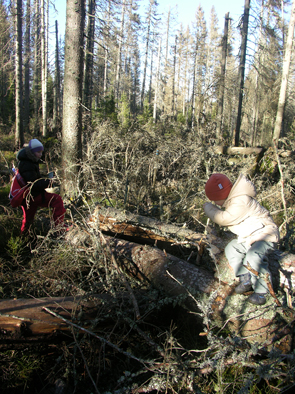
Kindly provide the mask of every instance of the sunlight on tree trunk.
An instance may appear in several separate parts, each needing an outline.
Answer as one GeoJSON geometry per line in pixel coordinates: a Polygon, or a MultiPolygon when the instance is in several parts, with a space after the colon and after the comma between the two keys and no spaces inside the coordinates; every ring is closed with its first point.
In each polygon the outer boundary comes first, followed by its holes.
{"type": "Polygon", "coordinates": [[[15,146],[18,148],[24,144],[23,127],[23,119],[22,110],[23,102],[22,95],[23,97],[22,80],[22,0],[16,0],[15,7],[15,26],[16,30],[15,49],[16,53],[15,60],[15,123],[16,121],[15,130],[15,146]]]}
{"type": "Polygon", "coordinates": [[[221,68],[220,81],[219,92],[218,107],[217,128],[216,132],[218,141],[220,140],[222,127],[223,111],[224,96],[225,86],[226,61],[228,40],[228,32],[229,16],[229,12],[225,14],[224,34],[222,40],[222,47],[221,68]]]}
{"type": "Polygon", "coordinates": [[[82,144],[81,140],[82,130],[82,106],[81,108],[82,96],[83,68],[83,38],[85,18],[85,4],[84,0],[67,0],[66,23],[65,52],[65,70],[64,83],[63,116],[62,147],[63,179],[62,192],[71,195],[77,194],[81,185],[78,179],[80,166],[80,162],[82,158],[82,144]]]}
{"type": "Polygon", "coordinates": [[[292,47],[294,36],[295,12],[295,0],[293,0],[292,7],[291,15],[289,25],[287,40],[283,65],[282,78],[278,106],[273,136],[274,144],[277,145],[278,140],[280,136],[281,129],[286,98],[286,95],[288,80],[290,64],[292,51],[292,47]]]}
{"type": "Polygon", "coordinates": [[[239,79],[240,84],[239,91],[239,95],[238,112],[236,125],[235,136],[235,146],[239,146],[240,136],[240,131],[242,116],[242,106],[244,91],[244,78],[245,74],[246,54],[247,45],[248,25],[249,20],[250,0],[245,0],[245,3],[243,19],[242,33],[241,54],[240,58],[239,79]]]}
{"type": "Polygon", "coordinates": [[[42,123],[43,121],[42,133],[43,137],[47,137],[47,60],[46,27],[46,5],[44,0],[41,0],[41,74],[42,96],[42,123]]]}

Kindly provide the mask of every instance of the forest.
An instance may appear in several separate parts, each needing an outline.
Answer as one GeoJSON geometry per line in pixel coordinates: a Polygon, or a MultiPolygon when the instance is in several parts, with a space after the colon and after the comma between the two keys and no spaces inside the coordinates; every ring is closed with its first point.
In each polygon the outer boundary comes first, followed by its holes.
{"type": "Polygon", "coordinates": [[[295,65],[294,44],[295,2],[290,0],[244,0],[244,12],[235,20],[227,10],[221,28],[214,6],[207,21],[201,4],[196,4],[190,25],[184,26],[171,8],[165,15],[159,13],[159,0],[67,0],[64,37],[60,35],[55,3],[47,0],[0,0],[0,232],[0,393],[68,394],[73,393],[129,394],[146,393],[238,393],[281,393],[291,391],[295,384],[295,304],[294,297],[295,275],[295,174],[294,155],[295,65]],[[248,304],[244,295],[235,294],[233,288],[235,281],[224,254],[224,248],[234,235],[208,220],[202,208],[206,198],[204,187],[210,175],[216,172],[225,174],[234,182],[242,172],[255,184],[259,203],[269,210],[280,232],[280,243],[268,259],[273,282],[265,305],[257,307],[248,304]],[[53,190],[62,196],[66,210],[67,232],[62,234],[53,227],[52,211],[42,207],[37,212],[32,233],[21,236],[22,210],[11,207],[8,198],[17,152],[34,137],[40,140],[45,147],[40,166],[43,174],[55,172],[53,190]]]}

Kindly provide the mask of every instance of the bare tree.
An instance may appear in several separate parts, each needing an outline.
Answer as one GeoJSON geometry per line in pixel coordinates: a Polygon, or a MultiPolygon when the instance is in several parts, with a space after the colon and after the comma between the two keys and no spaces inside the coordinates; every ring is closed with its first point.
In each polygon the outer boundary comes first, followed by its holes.
{"type": "Polygon", "coordinates": [[[26,19],[25,42],[25,50],[24,73],[24,117],[23,115],[24,121],[24,128],[27,132],[29,128],[30,110],[30,60],[31,52],[30,47],[31,47],[30,43],[31,37],[31,19],[30,0],[27,0],[26,5],[26,19]]]}
{"type": "Polygon", "coordinates": [[[157,119],[157,104],[158,100],[159,82],[160,63],[161,55],[161,39],[159,39],[158,50],[157,62],[157,66],[155,82],[155,93],[154,98],[153,117],[153,122],[156,123],[157,119]]]}
{"type": "Polygon", "coordinates": [[[262,43],[263,37],[262,33],[263,27],[264,3],[264,0],[262,0],[261,5],[259,23],[259,33],[257,50],[255,54],[254,61],[256,63],[256,67],[254,69],[255,76],[254,77],[254,102],[252,118],[251,141],[251,146],[254,146],[256,144],[257,130],[259,114],[260,94],[261,96],[260,88],[260,84],[261,84],[259,76],[262,58],[262,49],[263,45],[262,43]]]}
{"type": "Polygon", "coordinates": [[[43,129],[42,134],[45,138],[47,135],[47,69],[48,71],[47,64],[47,55],[46,24],[45,19],[46,11],[46,7],[45,0],[41,0],[41,76],[42,98],[42,115],[43,129]]]}
{"type": "Polygon", "coordinates": [[[274,144],[277,145],[278,140],[280,136],[282,122],[286,98],[286,95],[288,80],[290,64],[291,59],[292,47],[294,36],[295,14],[295,0],[293,0],[291,14],[289,24],[287,39],[285,52],[283,65],[281,86],[277,112],[274,130],[273,136],[274,144]]]}
{"type": "Polygon", "coordinates": [[[149,52],[149,50],[151,43],[151,32],[154,18],[155,18],[156,9],[157,5],[157,1],[153,0],[149,0],[149,8],[147,14],[146,21],[147,25],[147,29],[145,41],[145,50],[144,61],[143,74],[143,78],[141,92],[141,108],[143,108],[145,91],[146,82],[147,68],[149,52]]]}
{"type": "Polygon", "coordinates": [[[11,42],[10,31],[10,26],[7,13],[5,6],[1,2],[0,7],[0,119],[5,123],[9,117],[9,112],[7,111],[9,104],[7,92],[9,88],[10,82],[13,77],[11,75],[15,73],[14,66],[11,55],[11,48],[9,44],[11,42]]]}
{"type": "Polygon", "coordinates": [[[206,23],[204,17],[204,12],[201,6],[199,6],[196,13],[196,21],[194,27],[194,38],[193,61],[192,94],[191,103],[192,117],[192,121],[191,128],[194,129],[195,123],[199,124],[199,116],[202,105],[201,101],[202,99],[202,87],[204,86],[205,64],[206,66],[205,56],[206,58],[205,50],[205,46],[207,35],[206,23]]]}
{"type": "Polygon", "coordinates": [[[82,158],[82,143],[81,139],[82,131],[82,93],[83,71],[83,39],[85,19],[85,0],[67,0],[66,19],[65,48],[65,67],[64,84],[63,107],[62,153],[63,172],[63,183],[62,190],[63,194],[75,195],[81,186],[77,180],[80,168],[80,162],[82,158]]]}
{"type": "Polygon", "coordinates": [[[88,0],[88,20],[86,36],[86,44],[85,63],[83,95],[83,103],[86,109],[90,116],[90,121],[91,119],[92,95],[93,87],[93,68],[94,46],[95,19],[95,14],[96,0],[88,0]]]}
{"type": "Polygon", "coordinates": [[[218,105],[217,126],[216,135],[217,133],[217,138],[219,141],[221,132],[222,127],[223,109],[224,98],[225,82],[226,63],[228,39],[228,32],[229,16],[229,12],[225,14],[224,34],[222,40],[222,49],[221,64],[220,81],[219,86],[218,105]]]}
{"type": "Polygon", "coordinates": [[[59,50],[58,29],[58,22],[56,19],[55,24],[55,36],[56,40],[55,51],[55,70],[54,87],[53,108],[53,128],[54,132],[56,130],[60,115],[60,93],[61,95],[60,88],[60,69],[59,50]]]}
{"type": "Polygon", "coordinates": [[[107,0],[107,10],[105,11],[105,15],[104,17],[106,22],[104,40],[104,64],[103,85],[103,96],[105,99],[105,97],[107,93],[108,81],[108,77],[109,57],[109,43],[108,32],[110,31],[111,27],[111,0],[107,0]]]}
{"type": "Polygon", "coordinates": [[[15,146],[18,147],[22,146],[24,144],[23,125],[23,90],[22,83],[23,85],[22,74],[22,0],[15,0],[15,26],[16,30],[15,45],[15,50],[16,54],[15,59],[15,124],[15,146]]]}
{"type": "Polygon", "coordinates": [[[35,2],[34,6],[35,10],[34,17],[34,59],[33,74],[34,108],[34,134],[37,135],[39,134],[39,118],[40,96],[40,71],[41,73],[40,64],[41,61],[40,56],[40,0],[34,0],[35,2]]]}
{"type": "Polygon", "coordinates": [[[119,35],[119,41],[117,53],[117,66],[116,70],[115,89],[117,101],[117,106],[118,104],[119,96],[120,82],[121,62],[122,51],[124,35],[124,26],[126,7],[126,0],[123,0],[122,7],[121,19],[121,23],[119,35]]]}
{"type": "Polygon", "coordinates": [[[246,54],[247,44],[248,28],[249,20],[250,0],[245,0],[244,12],[243,16],[242,33],[241,52],[240,56],[239,77],[239,96],[238,111],[236,124],[235,137],[235,146],[239,146],[240,136],[240,132],[242,113],[242,106],[244,91],[244,80],[245,74],[246,54]]]}

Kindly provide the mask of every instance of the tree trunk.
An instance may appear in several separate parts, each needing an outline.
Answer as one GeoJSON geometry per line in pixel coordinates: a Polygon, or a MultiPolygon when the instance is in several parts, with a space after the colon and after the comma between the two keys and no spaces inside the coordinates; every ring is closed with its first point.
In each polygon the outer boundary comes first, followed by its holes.
{"type": "Polygon", "coordinates": [[[84,0],[67,0],[66,22],[65,53],[65,72],[64,81],[63,116],[62,151],[63,183],[62,193],[67,193],[71,196],[76,194],[80,186],[79,176],[80,162],[82,158],[82,143],[81,139],[82,133],[82,93],[83,71],[83,40],[85,16],[85,4],[84,0]]]}
{"type": "Polygon", "coordinates": [[[45,0],[41,0],[41,77],[42,99],[42,133],[43,137],[47,137],[47,55],[46,34],[46,21],[45,17],[46,13],[46,9],[45,0]]]}
{"type": "Polygon", "coordinates": [[[168,63],[169,43],[170,28],[171,18],[171,7],[169,4],[169,8],[167,16],[166,38],[165,49],[165,55],[164,68],[163,83],[163,87],[162,96],[163,94],[162,101],[163,105],[162,106],[162,112],[165,113],[165,105],[167,93],[167,89],[168,71],[168,63]]]}
{"type": "Polygon", "coordinates": [[[292,47],[294,38],[295,13],[295,0],[293,0],[288,32],[284,59],[283,66],[281,86],[277,112],[274,130],[273,139],[276,146],[280,135],[283,118],[284,109],[285,105],[286,95],[288,80],[290,64],[292,51],[292,47]]]}
{"type": "MultiPolygon", "coordinates": [[[[103,97],[105,98],[107,93],[108,77],[109,49],[109,41],[107,37],[104,44],[104,70],[103,89],[103,97]]],[[[106,33],[107,31],[106,37],[110,29],[111,9],[111,0],[108,0],[108,6],[106,20],[107,18],[106,27],[106,33]]]]}
{"type": "Polygon", "coordinates": [[[224,32],[222,40],[222,50],[221,65],[220,80],[219,91],[218,104],[217,127],[216,133],[217,137],[217,140],[220,141],[221,137],[222,124],[223,116],[224,90],[225,92],[225,80],[226,64],[228,35],[229,13],[229,12],[225,14],[225,17],[224,32]]]}
{"type": "Polygon", "coordinates": [[[39,0],[35,0],[35,6],[34,29],[34,72],[33,79],[34,101],[34,134],[35,136],[39,135],[39,115],[40,97],[39,93],[40,71],[40,17],[39,0]]]}
{"type": "MultiPolygon", "coordinates": [[[[91,321],[97,317],[98,309],[103,310],[107,315],[107,310],[116,304],[116,300],[111,296],[107,294],[97,294],[91,296],[91,301],[87,296],[49,297],[34,299],[24,299],[0,300],[0,329],[3,335],[0,339],[0,343],[7,343],[13,341],[12,334],[15,340],[23,338],[29,338],[33,336],[44,335],[49,335],[58,332],[71,331],[71,326],[60,319],[49,314],[44,308],[47,308],[64,318],[72,322],[76,320],[79,314],[79,320],[83,321],[83,327],[85,328],[86,324],[91,325],[91,321]]],[[[126,300],[128,295],[125,295],[126,300]]]]}
{"type": "MultiPolygon", "coordinates": [[[[149,282],[151,286],[178,300],[183,306],[193,312],[200,312],[205,305],[211,310],[211,317],[215,325],[223,328],[227,326],[230,330],[234,330],[236,334],[246,338],[249,343],[264,343],[270,350],[274,345],[279,347],[281,351],[290,352],[292,342],[292,323],[294,319],[294,310],[283,307],[274,308],[274,302],[284,303],[285,301],[281,293],[275,299],[270,297],[262,310],[246,302],[245,295],[235,295],[233,274],[229,268],[222,250],[228,241],[211,234],[204,236],[205,242],[211,241],[207,246],[216,268],[211,269],[206,252],[202,256],[198,264],[194,264],[167,253],[159,248],[107,236],[98,231],[100,227],[114,231],[117,235],[128,234],[137,227],[137,232],[149,237],[153,233],[158,237],[174,240],[181,239],[183,245],[190,240],[192,245],[200,246],[204,244],[200,235],[188,230],[129,213],[97,207],[88,224],[95,230],[90,232],[75,227],[67,234],[66,239],[74,247],[80,247],[84,244],[91,245],[94,251],[98,241],[102,244],[126,273],[149,282]],[[218,244],[215,248],[211,242],[218,244]]],[[[6,331],[18,333],[21,337],[33,335],[48,334],[58,330],[68,330],[76,316],[87,326],[101,305],[100,299],[109,295],[95,295],[88,301],[80,297],[70,298],[27,300],[17,300],[1,301],[0,328],[6,331]]],[[[274,274],[274,282],[284,277],[283,282],[274,285],[281,287],[285,286],[286,297],[292,298],[288,286],[295,286],[295,255],[278,254],[276,258],[268,256],[271,270],[277,269],[282,272],[274,274]]],[[[135,295],[133,294],[133,307],[140,313],[135,295]]],[[[110,307],[112,299],[105,304],[110,307]]]]}
{"type": "Polygon", "coordinates": [[[117,107],[118,107],[120,84],[121,63],[122,49],[123,45],[124,29],[124,25],[126,6],[126,0],[123,0],[122,6],[121,23],[120,31],[119,36],[119,41],[117,55],[117,66],[116,70],[115,89],[115,96],[117,100],[117,107]]]}
{"type": "Polygon", "coordinates": [[[88,0],[88,20],[86,36],[85,58],[84,77],[82,95],[83,93],[83,105],[84,109],[83,126],[84,131],[83,136],[83,145],[86,146],[91,137],[92,110],[93,83],[93,75],[94,53],[95,22],[95,16],[96,0],[88,0]]]}
{"type": "MultiPolygon", "coordinates": [[[[234,294],[235,281],[233,274],[227,263],[223,250],[230,238],[221,239],[211,234],[200,240],[200,234],[193,235],[192,231],[158,222],[153,219],[121,212],[115,215],[115,210],[101,210],[97,207],[95,215],[91,217],[89,224],[96,229],[106,229],[109,233],[112,229],[117,236],[137,234],[136,240],[142,235],[143,244],[154,233],[154,238],[175,240],[182,239],[182,244],[188,244],[187,240],[192,239],[191,245],[195,245],[200,247],[210,239],[210,243],[206,246],[213,261],[213,270],[205,252],[201,256],[201,260],[194,264],[169,254],[156,247],[131,242],[121,239],[100,235],[101,243],[109,246],[114,257],[129,275],[149,281],[152,286],[167,293],[171,297],[179,297],[183,298],[182,305],[192,311],[197,312],[202,308],[202,302],[211,306],[212,312],[212,318],[217,326],[227,327],[245,338],[251,343],[259,342],[270,348],[275,344],[284,352],[289,352],[292,344],[292,323],[294,319],[294,314],[291,295],[295,285],[295,256],[277,252],[269,256],[269,264],[273,277],[274,288],[279,292],[268,298],[264,309],[254,308],[252,304],[246,302],[246,296],[234,294]],[[282,307],[284,303],[289,304],[289,308],[282,307]],[[273,308],[276,303],[280,308],[273,308]]],[[[80,247],[84,244],[91,245],[91,233],[74,229],[71,233],[67,235],[67,240],[75,247],[80,247]]],[[[93,233],[93,245],[97,242],[98,234],[93,233]]]]}
{"type": "MultiPolygon", "coordinates": [[[[146,244],[158,247],[167,251],[172,252],[181,247],[186,247],[190,255],[188,260],[195,264],[202,265],[202,258],[205,263],[204,268],[212,272],[225,283],[229,284],[234,278],[225,258],[223,251],[228,242],[235,236],[230,233],[225,233],[222,239],[212,232],[207,234],[197,233],[191,230],[171,224],[164,223],[151,218],[117,210],[113,208],[104,208],[97,205],[89,219],[89,226],[95,229],[102,231],[107,234],[116,234],[117,238],[123,236],[129,240],[131,239],[138,243],[146,244]],[[216,271],[216,267],[210,267],[205,255],[205,249],[209,250],[211,258],[217,261],[222,270],[216,271]],[[192,252],[195,251],[194,258],[192,252]]],[[[275,284],[275,288],[283,287],[289,290],[294,289],[295,283],[295,256],[291,254],[275,251],[269,258],[271,270],[272,270],[275,284]],[[289,285],[286,281],[286,275],[291,266],[292,273],[289,279],[289,285]]]]}
{"type": "Polygon", "coordinates": [[[245,0],[244,14],[243,17],[242,36],[241,51],[239,71],[239,96],[238,111],[236,124],[235,137],[235,146],[239,146],[240,136],[240,131],[242,116],[242,106],[244,91],[244,82],[245,72],[246,56],[247,42],[248,28],[249,20],[250,0],[245,0]]]}
{"type": "Polygon", "coordinates": [[[24,70],[25,68],[24,75],[24,130],[28,132],[29,131],[30,109],[30,59],[31,53],[30,48],[31,32],[30,28],[31,24],[31,15],[30,0],[27,0],[26,7],[26,21],[25,44],[25,55],[24,70]]]}
{"type": "Polygon", "coordinates": [[[175,39],[174,52],[173,61],[172,80],[172,117],[175,121],[175,115],[177,114],[176,103],[175,104],[176,100],[175,84],[176,76],[176,66],[177,48],[177,42],[178,38],[176,34],[175,39]]]}
{"type": "Polygon", "coordinates": [[[152,16],[152,4],[154,0],[150,0],[149,3],[149,9],[147,17],[147,30],[145,46],[144,64],[143,69],[143,76],[141,94],[141,109],[143,109],[144,104],[145,86],[146,82],[147,66],[149,49],[150,41],[150,35],[152,16]]]}
{"type": "Polygon", "coordinates": [[[56,19],[55,24],[55,39],[56,37],[55,43],[56,41],[55,50],[55,68],[54,89],[54,95],[53,114],[53,132],[56,132],[60,117],[60,71],[59,50],[58,29],[58,22],[56,19]]]}
{"type": "Polygon", "coordinates": [[[22,0],[16,0],[15,5],[15,29],[16,27],[15,48],[16,53],[15,60],[15,113],[15,123],[16,121],[15,130],[15,147],[17,148],[21,147],[24,143],[23,126],[23,92],[22,65],[22,4],[22,0]]]}
{"type": "Polygon", "coordinates": [[[193,72],[192,79],[192,87],[191,106],[191,115],[192,113],[191,127],[192,131],[194,129],[195,121],[195,100],[196,82],[197,64],[197,57],[198,45],[198,41],[196,38],[196,43],[194,55],[193,69],[192,74],[193,72]]]}
{"type": "Polygon", "coordinates": [[[95,16],[96,0],[88,0],[88,20],[86,38],[85,68],[84,74],[83,103],[86,108],[88,120],[88,123],[86,120],[86,125],[90,124],[91,120],[92,97],[93,91],[93,72],[94,44],[95,22],[95,16]]]}
{"type": "Polygon", "coordinates": [[[220,146],[214,146],[213,149],[214,153],[220,154],[233,155],[245,155],[254,154],[258,155],[262,153],[265,149],[261,147],[238,147],[220,146]]]}
{"type": "Polygon", "coordinates": [[[158,95],[160,80],[159,82],[160,68],[161,50],[161,37],[159,40],[158,54],[157,61],[157,67],[155,81],[155,92],[154,97],[153,116],[153,122],[156,123],[157,119],[157,107],[158,95]]]}
{"type": "Polygon", "coordinates": [[[252,147],[256,144],[257,136],[258,125],[259,115],[259,111],[261,95],[260,88],[261,84],[260,77],[260,73],[263,67],[262,63],[263,33],[263,26],[264,22],[263,18],[264,14],[264,0],[261,3],[260,18],[259,33],[257,49],[254,58],[254,92],[253,109],[252,120],[251,141],[250,143],[252,147]]]}

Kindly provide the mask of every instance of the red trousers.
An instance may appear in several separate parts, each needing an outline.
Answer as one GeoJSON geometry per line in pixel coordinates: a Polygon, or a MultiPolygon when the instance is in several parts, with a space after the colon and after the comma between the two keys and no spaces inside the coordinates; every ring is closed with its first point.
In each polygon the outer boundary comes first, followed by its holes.
{"type": "Polygon", "coordinates": [[[33,223],[36,212],[39,207],[47,207],[52,209],[52,213],[54,222],[56,226],[63,224],[64,216],[66,211],[64,207],[62,198],[58,194],[50,193],[45,191],[44,194],[39,194],[38,196],[30,198],[28,204],[25,200],[22,205],[23,217],[21,229],[21,234],[28,230],[33,223]]]}

